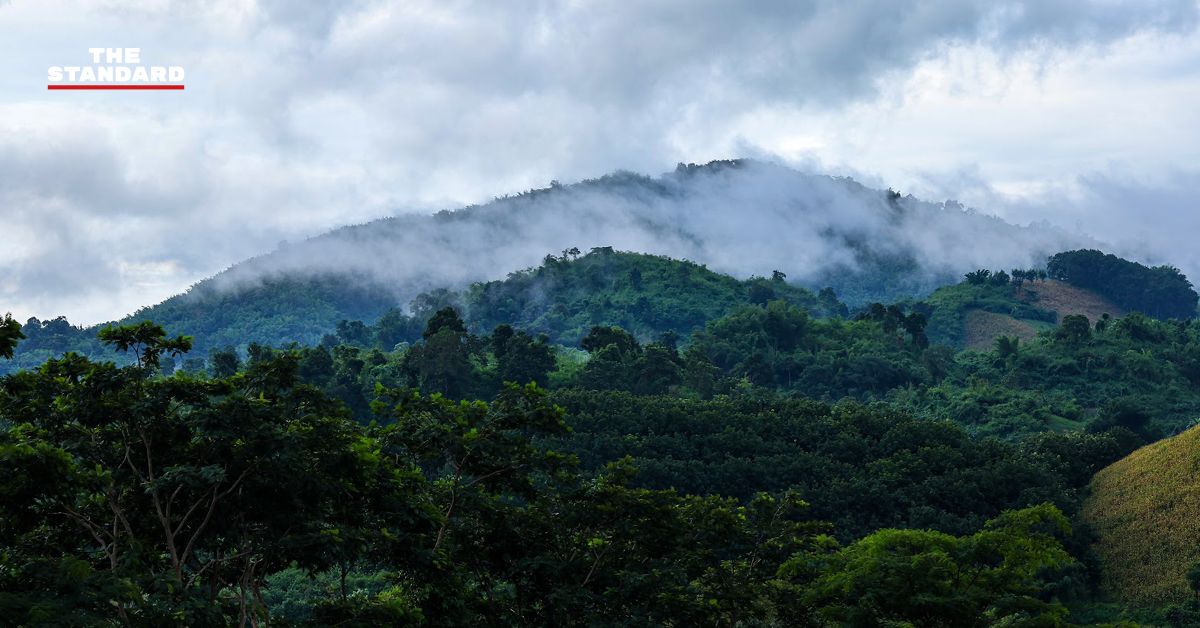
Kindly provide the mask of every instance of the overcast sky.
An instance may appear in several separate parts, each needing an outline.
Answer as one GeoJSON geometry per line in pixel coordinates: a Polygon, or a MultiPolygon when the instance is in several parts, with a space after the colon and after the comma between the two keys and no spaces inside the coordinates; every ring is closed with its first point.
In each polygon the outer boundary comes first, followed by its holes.
{"type": "Polygon", "coordinates": [[[935,201],[952,198],[1020,224],[1045,219],[1070,229],[1080,229],[1151,261],[1173,263],[1200,280],[1200,220],[1195,211],[1200,191],[1200,8],[1195,0],[997,1],[921,0],[647,0],[214,1],[0,0],[0,312],[92,323],[115,318],[176,293],[232,263],[340,225],[401,213],[452,208],[560,180],[567,183],[622,168],[655,175],[682,163],[743,156],[771,159],[810,171],[844,175],[935,201]],[[184,67],[185,92],[48,92],[49,67],[93,65],[88,47],[139,47],[142,65],[184,67]]]}

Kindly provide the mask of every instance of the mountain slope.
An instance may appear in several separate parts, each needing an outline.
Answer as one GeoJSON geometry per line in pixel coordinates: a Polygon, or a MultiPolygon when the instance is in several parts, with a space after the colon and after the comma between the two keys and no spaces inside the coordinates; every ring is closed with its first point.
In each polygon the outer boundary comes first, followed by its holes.
{"type": "Polygon", "coordinates": [[[1129,312],[1109,299],[1091,290],[1054,279],[1049,279],[1045,281],[1026,283],[1019,292],[1019,298],[1023,301],[1057,313],[1060,319],[1068,315],[1084,315],[1093,323],[1107,313],[1114,318],[1124,317],[1129,312]]]}
{"type": "Polygon", "coordinates": [[[931,342],[938,344],[946,344],[957,348],[990,349],[992,339],[999,335],[1015,335],[1028,341],[1039,328],[1058,321],[1057,313],[1025,301],[1018,294],[1016,287],[1006,281],[1002,283],[989,279],[981,283],[966,281],[937,289],[934,293],[913,307],[927,311],[929,322],[927,333],[931,342]]]}
{"type": "Polygon", "coordinates": [[[990,279],[976,285],[968,281],[937,289],[925,302],[930,311],[930,340],[962,348],[986,351],[991,349],[994,339],[999,336],[1015,336],[1025,343],[1031,340],[1041,331],[1053,327],[1067,315],[1084,315],[1092,323],[1099,321],[1105,313],[1115,319],[1125,316],[1128,312],[1094,291],[1052,279],[1024,282],[1019,287],[1009,282],[1006,274],[1004,283],[996,283],[990,279]]]}

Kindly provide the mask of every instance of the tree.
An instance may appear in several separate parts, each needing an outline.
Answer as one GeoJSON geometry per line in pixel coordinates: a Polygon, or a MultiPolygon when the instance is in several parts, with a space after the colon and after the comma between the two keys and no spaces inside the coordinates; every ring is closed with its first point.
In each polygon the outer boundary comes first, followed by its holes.
{"type": "Polygon", "coordinates": [[[1026,271],[1018,269],[1013,269],[1011,272],[1012,282],[1018,294],[1020,293],[1022,286],[1026,279],[1026,271]]]}
{"type": "Polygon", "coordinates": [[[770,284],[765,281],[759,280],[751,284],[748,296],[750,303],[761,306],[765,306],[768,303],[776,299],[776,291],[770,284]]]}
{"type": "Polygon", "coordinates": [[[277,354],[276,350],[268,346],[261,345],[253,341],[247,348],[247,354],[248,358],[247,362],[249,366],[266,363],[274,359],[277,354]]]}
{"type": "Polygon", "coordinates": [[[914,347],[922,350],[929,346],[929,341],[924,331],[927,325],[927,320],[924,314],[919,312],[912,312],[903,319],[903,325],[905,330],[910,336],[914,347]]]}
{"type": "Polygon", "coordinates": [[[592,354],[594,354],[612,344],[622,356],[632,357],[641,352],[641,347],[635,338],[624,330],[618,327],[594,326],[580,342],[580,347],[592,354]]]}
{"type": "Polygon", "coordinates": [[[656,343],[648,345],[633,367],[634,374],[633,390],[636,394],[653,395],[666,394],[681,382],[679,367],[679,358],[678,353],[662,345],[656,343]]]}
{"type": "Polygon", "coordinates": [[[1087,317],[1080,314],[1064,316],[1059,329],[1055,331],[1055,337],[1073,345],[1077,345],[1082,343],[1089,339],[1091,335],[1090,323],[1087,317]]]}
{"type": "Polygon", "coordinates": [[[522,384],[533,382],[543,386],[547,384],[549,373],[556,368],[555,350],[550,346],[548,337],[543,334],[535,339],[525,332],[514,332],[509,325],[500,325],[493,331],[492,340],[493,355],[497,358],[497,371],[501,381],[522,384]]]}
{"type": "Polygon", "coordinates": [[[349,320],[343,319],[336,324],[336,334],[342,344],[357,346],[363,348],[369,348],[371,331],[361,320],[349,320]]]}
{"type": "Polygon", "coordinates": [[[966,274],[965,278],[968,283],[974,285],[982,285],[991,277],[991,270],[981,269],[966,274]]]}
{"type": "Polygon", "coordinates": [[[328,348],[323,344],[304,351],[300,367],[300,376],[304,382],[313,384],[319,387],[324,387],[329,380],[334,376],[336,369],[333,358],[328,348]]]}
{"type": "Polygon", "coordinates": [[[465,324],[452,307],[447,306],[438,311],[430,318],[423,334],[424,341],[404,351],[399,370],[409,379],[411,384],[430,394],[437,393],[460,399],[467,395],[471,385],[474,366],[471,360],[483,351],[482,343],[478,337],[467,333],[465,324]]]}
{"type": "Polygon", "coordinates": [[[668,329],[660,333],[655,340],[655,344],[657,344],[668,349],[669,351],[677,353],[680,339],[680,335],[673,330],[668,329]]]}
{"type": "Polygon", "coordinates": [[[739,364],[735,370],[735,374],[743,376],[751,383],[758,386],[767,387],[773,386],[776,382],[774,373],[766,357],[762,352],[756,351],[739,364]]]}
{"type": "MultiPolygon", "coordinates": [[[[840,626],[871,628],[893,625],[908,625],[917,628],[981,627],[996,625],[1027,626],[1065,626],[1066,608],[1039,598],[1038,571],[1064,566],[1071,562],[1059,539],[1071,533],[1066,517],[1053,506],[1045,504],[1017,511],[1009,511],[987,523],[983,530],[969,537],[956,537],[938,532],[890,529],[878,531],[828,557],[804,601],[817,607],[821,615],[840,626]]],[[[785,566],[785,573],[801,575],[812,557],[805,557],[785,566]]]]}
{"type": "Polygon", "coordinates": [[[835,290],[831,287],[824,287],[818,293],[818,299],[827,316],[839,316],[844,318],[848,317],[848,309],[846,305],[839,301],[835,290]]]}
{"type": "Polygon", "coordinates": [[[190,348],[190,337],[168,338],[160,326],[147,323],[101,330],[104,344],[136,355],[135,363],[123,368],[70,354],[0,382],[0,417],[14,427],[0,436],[0,477],[16,480],[0,482],[0,597],[5,619],[19,625],[226,626],[265,622],[267,612],[261,593],[268,577],[294,563],[309,571],[322,571],[366,556],[365,543],[419,570],[428,553],[412,542],[433,526],[417,496],[412,471],[384,457],[338,405],[311,387],[296,386],[299,361],[294,353],[252,366],[244,375],[204,382],[184,375],[154,379],[155,365],[190,348]],[[396,531],[388,539],[376,533],[385,524],[396,531]]]}
{"type": "Polygon", "coordinates": [[[640,269],[635,267],[630,270],[629,274],[630,282],[635,291],[640,291],[642,287],[642,273],[640,269]]]}
{"type": "Polygon", "coordinates": [[[807,313],[782,301],[773,301],[766,306],[766,315],[762,323],[763,330],[771,341],[775,349],[786,351],[794,349],[808,331],[810,320],[807,313]]]}
{"type": "Polygon", "coordinates": [[[443,328],[424,342],[409,348],[402,358],[401,369],[413,379],[416,386],[429,393],[439,393],[457,399],[463,398],[470,387],[472,371],[472,358],[479,350],[477,339],[466,334],[447,328],[443,328]]]}
{"type": "Polygon", "coordinates": [[[409,307],[412,317],[419,321],[429,319],[438,311],[447,307],[455,308],[460,305],[461,300],[459,294],[444,288],[438,288],[426,293],[421,293],[411,301],[409,307]]]}
{"type": "Polygon", "coordinates": [[[611,343],[606,346],[592,353],[579,378],[579,385],[584,388],[592,390],[618,390],[629,391],[631,387],[633,364],[636,357],[621,352],[616,343],[611,343]]]}
{"type": "Polygon", "coordinates": [[[1185,575],[1189,588],[1192,592],[1195,599],[1200,599],[1200,563],[1194,563],[1189,569],[1185,575]]]}
{"type": "Polygon", "coordinates": [[[11,318],[11,314],[6,313],[0,321],[0,357],[10,360],[13,356],[15,347],[19,341],[26,337],[22,332],[20,323],[11,318]]]}
{"type": "Polygon", "coordinates": [[[1019,344],[1020,338],[1016,336],[1002,336],[995,337],[994,344],[998,359],[1001,363],[1005,362],[1010,358],[1015,358],[1019,353],[1019,344]]]}
{"type": "MultiPolygon", "coordinates": [[[[440,397],[423,396],[412,390],[377,387],[374,408],[380,421],[387,425],[377,434],[385,455],[420,473],[424,480],[419,500],[434,516],[435,527],[423,540],[430,552],[425,560],[433,560],[445,567],[426,579],[413,578],[413,589],[424,592],[421,607],[427,625],[476,625],[490,614],[484,600],[473,600],[482,616],[469,618],[472,593],[489,595],[491,576],[511,560],[512,545],[527,547],[538,539],[524,538],[510,525],[508,517],[519,503],[533,503],[540,497],[537,486],[556,481],[569,469],[570,459],[534,446],[530,436],[562,434],[567,431],[562,411],[545,400],[545,394],[534,385],[506,384],[494,402],[455,403],[440,397]]],[[[391,562],[408,570],[403,559],[391,562]]]]}
{"type": "Polygon", "coordinates": [[[210,349],[208,361],[211,371],[211,375],[216,378],[226,378],[236,374],[241,367],[241,360],[235,348],[231,345],[227,345],[222,349],[210,349]]]}
{"type": "Polygon", "coordinates": [[[425,330],[422,334],[422,338],[427,341],[435,335],[444,329],[459,334],[465,334],[467,330],[465,324],[453,307],[447,306],[437,311],[429,320],[425,330]]]}
{"type": "Polygon", "coordinates": [[[419,319],[406,317],[400,310],[392,309],[385,313],[374,326],[374,342],[376,347],[385,351],[394,351],[399,344],[407,342],[414,342],[420,335],[419,319]]]}
{"type": "Polygon", "coordinates": [[[681,374],[683,384],[702,398],[710,398],[716,391],[716,385],[721,373],[720,368],[714,365],[702,348],[693,345],[688,348],[683,357],[683,365],[681,374]]]}

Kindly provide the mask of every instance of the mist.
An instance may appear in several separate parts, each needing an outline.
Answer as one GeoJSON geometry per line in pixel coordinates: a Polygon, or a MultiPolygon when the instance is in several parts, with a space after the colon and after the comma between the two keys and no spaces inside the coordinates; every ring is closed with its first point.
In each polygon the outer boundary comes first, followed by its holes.
{"type": "MultiPolygon", "coordinates": [[[[654,178],[625,171],[571,185],[558,184],[484,204],[431,215],[405,215],[342,228],[302,242],[285,244],[275,251],[246,261],[193,288],[191,294],[245,290],[272,279],[334,275],[387,288],[403,306],[419,293],[440,287],[461,289],[473,282],[503,279],[508,273],[540,264],[544,257],[574,247],[583,251],[604,246],[689,260],[740,278],[783,271],[789,281],[817,288],[880,271],[872,260],[897,260],[900,266],[882,279],[903,283],[918,297],[977,268],[1003,269],[1040,267],[1053,252],[1099,245],[1091,237],[1048,225],[1015,226],[952,201],[929,202],[910,197],[889,199],[889,192],[868,188],[851,179],[802,173],[774,163],[739,161],[687,167],[654,178]]],[[[851,295],[852,303],[874,297],[868,293],[851,295]]]]}

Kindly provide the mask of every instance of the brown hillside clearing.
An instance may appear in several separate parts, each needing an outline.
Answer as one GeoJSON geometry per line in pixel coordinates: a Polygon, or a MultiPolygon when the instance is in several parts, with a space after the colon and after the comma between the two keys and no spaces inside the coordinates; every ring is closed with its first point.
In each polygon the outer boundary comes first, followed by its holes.
{"type": "Polygon", "coordinates": [[[1102,314],[1107,313],[1116,318],[1124,316],[1127,312],[1107,299],[1091,291],[1052,279],[1044,282],[1025,282],[1019,292],[1019,298],[1038,307],[1057,312],[1060,320],[1066,315],[1083,314],[1093,323],[1100,319],[1102,314]]]}
{"type": "Polygon", "coordinates": [[[1019,337],[1022,342],[1027,342],[1036,336],[1037,330],[1032,326],[1007,315],[979,310],[974,310],[967,313],[964,323],[964,329],[963,342],[966,349],[988,351],[992,349],[994,339],[1002,335],[1019,337]]]}

